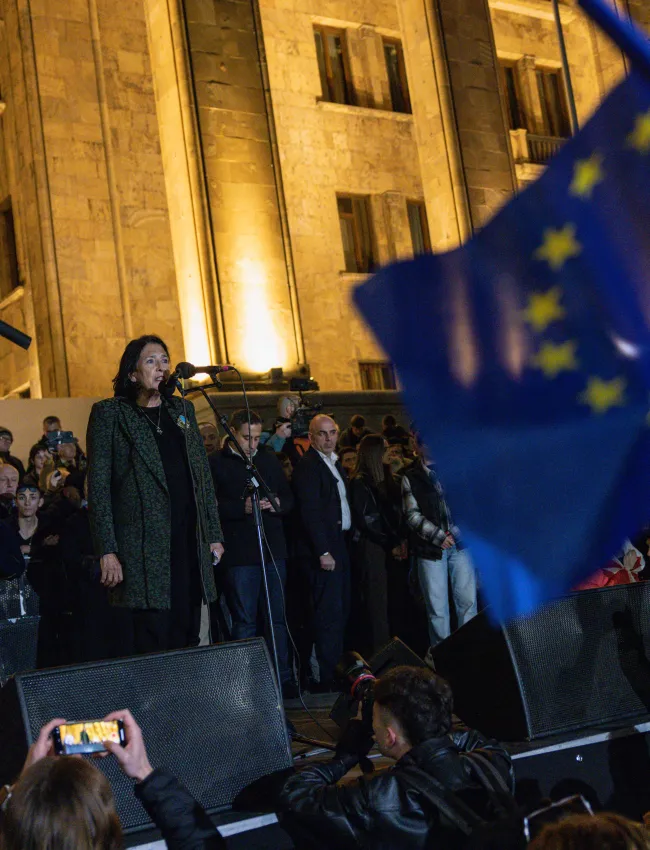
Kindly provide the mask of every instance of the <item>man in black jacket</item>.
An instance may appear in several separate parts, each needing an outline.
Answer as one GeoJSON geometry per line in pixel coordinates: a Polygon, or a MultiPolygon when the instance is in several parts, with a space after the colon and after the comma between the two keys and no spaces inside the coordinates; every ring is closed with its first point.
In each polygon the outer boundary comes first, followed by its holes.
{"type": "Polygon", "coordinates": [[[318,415],[311,420],[309,432],[310,447],[295,468],[292,480],[298,508],[299,527],[296,542],[296,557],[305,573],[310,590],[311,626],[320,672],[320,691],[333,690],[334,670],[343,650],[343,640],[349,612],[350,580],[346,533],[351,527],[351,515],[348,502],[346,478],[335,451],[339,430],[335,421],[327,415],[318,415]]]}
{"type": "MultiPolygon", "coordinates": [[[[374,736],[382,754],[397,761],[395,766],[386,772],[345,785],[337,784],[371,747],[372,739],[363,729],[363,721],[355,720],[339,745],[336,757],[284,778],[274,804],[284,813],[283,826],[292,834],[311,837],[310,846],[336,849],[370,847],[374,850],[431,847],[449,848],[461,846],[465,838],[460,823],[455,817],[457,800],[469,808],[477,822],[495,820],[498,815],[491,807],[495,796],[509,801],[514,786],[510,757],[501,745],[465,728],[452,730],[452,693],[447,683],[427,668],[396,667],[376,682],[374,691],[373,724],[374,736]],[[441,798],[450,804],[445,816],[435,802],[441,798]],[[485,776],[495,793],[490,793],[486,787],[485,776]]],[[[468,810],[460,809],[462,818],[468,810]]]]}
{"type": "MultiPolygon", "coordinates": [[[[265,610],[260,553],[251,497],[250,477],[245,461],[227,440],[224,447],[209,458],[224,536],[225,552],[220,565],[227,604],[232,616],[232,638],[239,639],[254,637],[258,632],[258,610],[265,610]]],[[[266,568],[281,681],[285,695],[292,695],[292,676],[289,664],[288,641],[284,605],[287,551],[282,518],[293,509],[293,496],[280,462],[272,451],[258,448],[262,427],[261,419],[255,412],[250,413],[250,427],[246,409],[233,413],[230,424],[239,445],[256,466],[261,477],[275,497],[280,509],[279,515],[261,492],[266,568]]]]}

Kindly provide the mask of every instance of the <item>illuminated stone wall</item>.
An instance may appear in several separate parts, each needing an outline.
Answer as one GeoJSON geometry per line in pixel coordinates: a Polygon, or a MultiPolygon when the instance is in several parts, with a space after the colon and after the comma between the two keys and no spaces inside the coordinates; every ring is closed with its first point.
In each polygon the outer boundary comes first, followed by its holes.
{"type": "MultiPolygon", "coordinates": [[[[560,59],[550,0],[172,0],[0,0],[0,94],[7,107],[0,118],[0,202],[12,198],[21,286],[0,300],[0,318],[33,334],[34,344],[27,354],[0,340],[0,397],[28,386],[33,396],[105,396],[126,338],[147,331],[165,336],[175,359],[233,361],[250,374],[307,363],[325,390],[354,390],[360,388],[359,362],[385,359],[349,303],[351,291],[363,277],[345,272],[336,193],[368,196],[377,260],[382,263],[412,254],[406,201],[425,202],[433,250],[452,248],[485,223],[513,191],[516,179],[533,179],[542,167],[514,166],[498,85],[496,56],[521,64],[525,105],[539,118],[540,104],[533,87],[535,62],[559,68],[560,59]],[[314,36],[315,24],[346,30],[356,106],[323,102],[314,36]],[[383,38],[401,40],[413,114],[391,112],[383,38]]],[[[570,3],[561,3],[579,116],[583,121],[626,70],[619,51],[570,3]]],[[[616,0],[619,9],[650,27],[650,7],[646,0],[616,0]]]]}
{"type": "MultiPolygon", "coordinates": [[[[8,108],[2,120],[13,134],[7,148],[21,269],[25,284],[24,299],[34,316],[35,341],[31,351],[30,378],[34,395],[100,395],[110,392],[110,383],[126,339],[144,332],[159,332],[179,354],[183,350],[164,181],[143,3],[106,0],[66,0],[62,3],[4,0],[0,71],[0,85],[8,108]]],[[[2,375],[5,393],[21,382],[21,374],[2,375]]]]}

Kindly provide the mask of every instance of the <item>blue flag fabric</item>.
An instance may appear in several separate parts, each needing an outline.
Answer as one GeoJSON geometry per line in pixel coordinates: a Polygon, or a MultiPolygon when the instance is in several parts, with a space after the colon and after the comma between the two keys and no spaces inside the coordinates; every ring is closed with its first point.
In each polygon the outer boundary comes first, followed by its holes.
{"type": "Polygon", "coordinates": [[[446,254],[424,256],[385,268],[355,291],[355,301],[397,369],[407,404],[439,468],[454,516],[481,574],[484,591],[497,619],[528,613],[602,567],[624,542],[650,519],[650,82],[634,73],[612,93],[582,131],[561,149],[540,179],[513,200],[467,245],[446,254]]]}

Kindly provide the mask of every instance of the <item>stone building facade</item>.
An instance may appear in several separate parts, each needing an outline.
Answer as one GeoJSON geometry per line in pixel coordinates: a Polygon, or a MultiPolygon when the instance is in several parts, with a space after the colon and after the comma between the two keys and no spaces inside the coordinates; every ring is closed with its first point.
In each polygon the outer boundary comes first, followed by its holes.
{"type": "MultiPolygon", "coordinates": [[[[571,111],[551,0],[0,0],[0,319],[27,331],[35,340],[27,353],[0,339],[0,396],[99,396],[107,394],[125,340],[148,331],[165,337],[175,360],[233,362],[252,377],[280,367],[289,375],[308,368],[324,390],[391,389],[395,376],[350,304],[350,291],[374,267],[421,250],[446,250],[468,238],[519,188],[536,177],[571,129],[571,111]]],[[[583,122],[626,70],[625,60],[569,0],[561,0],[561,13],[578,120],[583,122]]],[[[616,0],[618,10],[650,27],[646,0],[616,0]]]]}

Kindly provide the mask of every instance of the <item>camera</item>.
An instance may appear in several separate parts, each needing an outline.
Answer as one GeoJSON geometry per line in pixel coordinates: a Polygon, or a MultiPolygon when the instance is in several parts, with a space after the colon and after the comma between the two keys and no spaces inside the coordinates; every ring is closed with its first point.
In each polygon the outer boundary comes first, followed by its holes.
{"type": "Polygon", "coordinates": [[[361,702],[363,722],[372,727],[372,715],[374,700],[374,690],[376,679],[367,661],[357,652],[349,651],[342,656],[335,669],[335,676],[344,686],[350,703],[354,705],[361,702]]]}
{"type": "Polygon", "coordinates": [[[300,404],[291,416],[292,428],[292,435],[295,437],[305,437],[309,431],[309,425],[313,417],[322,410],[323,405],[319,402],[314,402],[304,398],[303,393],[308,392],[313,392],[319,390],[319,386],[317,382],[311,378],[292,378],[289,385],[291,392],[297,392],[300,400],[300,404]]]}
{"type": "Polygon", "coordinates": [[[57,452],[58,445],[61,443],[72,443],[76,442],[72,431],[50,431],[45,436],[46,446],[51,453],[57,452]]]}

